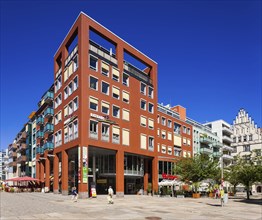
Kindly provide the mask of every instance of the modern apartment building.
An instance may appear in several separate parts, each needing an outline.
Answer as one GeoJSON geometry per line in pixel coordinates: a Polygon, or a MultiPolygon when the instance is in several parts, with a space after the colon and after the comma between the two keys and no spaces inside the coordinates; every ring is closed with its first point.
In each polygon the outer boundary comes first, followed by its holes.
{"type": "Polygon", "coordinates": [[[0,153],[0,180],[5,180],[7,176],[8,166],[8,151],[7,149],[5,150],[1,150],[0,153]]]}
{"type": "MultiPolygon", "coordinates": [[[[234,121],[233,122],[233,127],[232,125],[233,132],[232,139],[233,137],[233,142],[231,145],[234,149],[232,153],[233,156],[239,155],[240,157],[244,157],[248,160],[253,159],[257,156],[261,156],[262,146],[262,133],[261,128],[258,128],[254,121],[248,114],[244,109],[240,109],[234,121]]],[[[254,184],[252,187],[252,191],[258,192],[262,192],[262,184],[254,184]]]]}
{"type": "Polygon", "coordinates": [[[209,155],[209,157],[219,160],[222,155],[222,149],[223,145],[219,138],[216,134],[212,132],[211,128],[193,120],[189,118],[187,118],[187,122],[193,126],[193,151],[194,155],[199,154],[204,154],[209,155]]]}
{"type": "Polygon", "coordinates": [[[226,166],[230,165],[232,163],[233,157],[231,154],[233,150],[234,149],[230,146],[233,141],[231,137],[231,136],[233,133],[232,128],[231,130],[231,125],[226,122],[223,120],[218,120],[216,121],[210,122],[203,124],[206,126],[210,128],[213,133],[219,137],[219,143],[220,141],[223,145],[222,150],[222,154],[221,161],[223,161],[223,165],[226,166]]]}

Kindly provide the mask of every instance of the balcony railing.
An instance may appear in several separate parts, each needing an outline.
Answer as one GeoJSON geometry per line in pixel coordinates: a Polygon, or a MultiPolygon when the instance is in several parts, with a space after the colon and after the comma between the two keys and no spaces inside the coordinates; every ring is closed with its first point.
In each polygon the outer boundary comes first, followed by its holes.
{"type": "Polygon", "coordinates": [[[47,123],[44,128],[44,133],[53,133],[54,129],[54,125],[50,123],[47,123]]]}
{"type": "Polygon", "coordinates": [[[49,102],[53,101],[54,97],[54,93],[49,91],[45,93],[47,94],[44,95],[44,98],[45,102],[49,102]]]}
{"type": "Polygon", "coordinates": [[[50,142],[46,142],[44,145],[44,150],[53,150],[54,148],[54,143],[50,142]]]}
{"type": "Polygon", "coordinates": [[[17,157],[17,153],[12,151],[9,151],[9,157],[17,157]]]}
{"type": "Polygon", "coordinates": [[[26,131],[24,131],[20,133],[19,134],[17,138],[17,143],[22,143],[20,142],[25,141],[27,135],[26,131]]]}
{"type": "Polygon", "coordinates": [[[229,137],[224,135],[222,138],[224,139],[222,140],[230,143],[234,142],[233,141],[233,139],[229,137]]]}
{"type": "Polygon", "coordinates": [[[222,153],[220,152],[213,152],[213,157],[221,157],[222,155],[222,153]]]}
{"type": "Polygon", "coordinates": [[[225,145],[223,145],[223,151],[231,151],[231,153],[234,149],[232,147],[225,145]]]}
{"type": "Polygon", "coordinates": [[[224,158],[222,159],[229,160],[233,160],[233,156],[225,154],[224,153],[222,157],[224,158]]]}
{"type": "Polygon", "coordinates": [[[44,152],[44,148],[38,147],[36,149],[36,154],[43,154],[44,152]]]}
{"type": "Polygon", "coordinates": [[[44,117],[52,117],[54,114],[54,109],[50,107],[48,107],[44,112],[44,117]]]}
{"type": "Polygon", "coordinates": [[[37,131],[36,135],[36,139],[37,138],[41,139],[44,138],[44,132],[42,131],[37,131]]]}
{"type": "Polygon", "coordinates": [[[36,121],[36,124],[43,124],[44,122],[44,118],[41,116],[39,116],[36,121]]]}
{"type": "Polygon", "coordinates": [[[219,148],[223,147],[223,144],[220,142],[213,142],[212,145],[214,147],[219,148]]]}
{"type": "Polygon", "coordinates": [[[225,133],[230,134],[230,135],[233,134],[233,131],[230,129],[226,127],[222,127],[222,131],[225,133]]]}
{"type": "Polygon", "coordinates": [[[18,147],[17,152],[21,152],[25,150],[26,150],[27,146],[25,143],[21,143],[23,144],[20,144],[19,149],[18,147]]]}
{"type": "Polygon", "coordinates": [[[210,144],[212,143],[212,140],[210,138],[204,137],[200,137],[200,141],[201,143],[210,144]]]}
{"type": "Polygon", "coordinates": [[[21,156],[17,158],[17,163],[22,163],[26,162],[27,159],[25,155],[21,155],[21,156]]]}
{"type": "Polygon", "coordinates": [[[213,150],[212,149],[203,147],[204,148],[200,148],[200,153],[207,154],[212,154],[213,152],[213,150]]]}
{"type": "Polygon", "coordinates": [[[124,61],[124,70],[128,72],[132,76],[144,81],[145,82],[149,84],[152,84],[152,80],[148,75],[148,74],[142,71],[136,67],[132,65],[131,64],[124,61]]]}
{"type": "Polygon", "coordinates": [[[15,150],[17,149],[17,145],[18,144],[14,143],[10,145],[9,146],[8,151],[15,150]]]}
{"type": "Polygon", "coordinates": [[[9,167],[17,167],[17,162],[15,161],[13,161],[9,163],[8,166],[9,167]]]}

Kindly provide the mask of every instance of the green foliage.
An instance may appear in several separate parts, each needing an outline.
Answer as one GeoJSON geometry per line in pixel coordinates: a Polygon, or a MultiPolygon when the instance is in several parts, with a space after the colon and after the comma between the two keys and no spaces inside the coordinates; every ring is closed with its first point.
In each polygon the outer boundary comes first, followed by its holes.
{"type": "Polygon", "coordinates": [[[192,181],[195,189],[196,192],[199,186],[199,182],[206,179],[211,178],[211,179],[220,174],[220,170],[217,162],[212,160],[206,155],[198,155],[192,158],[183,158],[179,161],[177,163],[174,170],[175,173],[181,176],[182,181],[183,181],[187,182],[192,181]]]}

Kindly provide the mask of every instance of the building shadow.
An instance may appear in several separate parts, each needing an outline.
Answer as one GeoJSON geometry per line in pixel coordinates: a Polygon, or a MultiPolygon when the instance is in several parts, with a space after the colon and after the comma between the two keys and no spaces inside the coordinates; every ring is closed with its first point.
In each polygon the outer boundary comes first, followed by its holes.
{"type": "Polygon", "coordinates": [[[261,207],[262,203],[262,199],[248,199],[250,200],[244,199],[240,199],[242,200],[235,200],[235,202],[239,202],[243,203],[250,204],[260,205],[261,207]]]}
{"type": "Polygon", "coordinates": [[[216,204],[206,203],[206,205],[217,207],[221,207],[221,204],[216,204]]]}

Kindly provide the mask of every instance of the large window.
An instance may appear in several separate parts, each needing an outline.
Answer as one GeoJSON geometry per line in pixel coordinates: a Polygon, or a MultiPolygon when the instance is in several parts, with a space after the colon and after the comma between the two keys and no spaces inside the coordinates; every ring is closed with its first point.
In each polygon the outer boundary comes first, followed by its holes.
{"type": "Polygon", "coordinates": [[[107,114],[105,115],[109,115],[109,111],[110,105],[108,103],[102,102],[102,110],[101,108],[102,113],[107,114]]]}
{"type": "Polygon", "coordinates": [[[143,116],[140,116],[140,125],[144,127],[148,126],[147,125],[147,118],[143,116]]]}
{"type": "Polygon", "coordinates": [[[174,123],[174,133],[179,134],[180,134],[181,125],[180,125],[176,123],[174,123]]]}
{"type": "Polygon", "coordinates": [[[90,77],[90,88],[96,90],[98,90],[98,79],[91,76],[90,77]]]}
{"type": "Polygon", "coordinates": [[[89,67],[94,70],[97,71],[97,69],[98,59],[90,55],[90,60],[89,58],[90,63],[89,61],[89,67]]]}
{"type": "Polygon", "coordinates": [[[101,139],[104,141],[108,142],[109,140],[109,125],[105,124],[102,124],[102,135],[101,139]]]}
{"type": "Polygon", "coordinates": [[[109,95],[109,84],[105,82],[102,82],[102,93],[103,93],[107,95],[109,95]]]}
{"type": "Polygon", "coordinates": [[[120,94],[120,90],[118,88],[114,87],[112,89],[112,96],[117,99],[119,99],[120,94]]]}
{"type": "Polygon", "coordinates": [[[145,95],[146,95],[146,84],[145,84],[141,82],[140,88],[140,92],[145,95]]]}
{"type": "Polygon", "coordinates": [[[118,70],[114,68],[112,68],[112,79],[118,82],[119,82],[119,77],[120,73],[119,75],[119,70],[118,70]]]}
{"type": "Polygon", "coordinates": [[[101,73],[106,76],[109,76],[109,65],[103,62],[102,61],[101,73]]]}
{"type": "Polygon", "coordinates": [[[243,151],[246,152],[250,152],[250,145],[243,145],[243,151]]]}
{"type": "Polygon", "coordinates": [[[149,141],[148,139],[149,143],[148,149],[153,151],[154,149],[154,138],[153,137],[149,137],[149,141]]]}
{"type": "Polygon", "coordinates": [[[127,86],[129,86],[129,75],[125,73],[123,73],[123,84],[127,86]]]}
{"type": "Polygon", "coordinates": [[[120,116],[120,108],[116,106],[113,106],[113,117],[119,118],[120,116]]]}
{"type": "Polygon", "coordinates": [[[141,100],[140,103],[140,105],[141,109],[146,110],[146,101],[145,100],[141,100]]]}
{"type": "Polygon", "coordinates": [[[148,96],[153,99],[153,88],[152,87],[148,87],[148,96]]]}
{"type": "Polygon", "coordinates": [[[125,129],[123,129],[122,132],[122,144],[128,146],[129,146],[130,138],[129,130],[125,129]]]}
{"type": "Polygon", "coordinates": [[[148,111],[151,113],[154,113],[154,105],[150,103],[149,102],[149,107],[148,111]]]}
{"type": "Polygon", "coordinates": [[[97,111],[98,109],[98,100],[94,98],[90,97],[89,100],[90,105],[89,103],[89,105],[90,109],[97,111]]]}
{"type": "Polygon", "coordinates": [[[125,109],[123,109],[122,118],[124,120],[129,121],[129,116],[130,118],[129,114],[129,111],[125,109]]]}
{"type": "Polygon", "coordinates": [[[98,123],[99,122],[90,120],[89,133],[89,137],[94,139],[98,139],[98,123]]]}
{"type": "Polygon", "coordinates": [[[124,91],[123,90],[122,95],[123,102],[128,103],[129,103],[129,93],[128,93],[124,91]]]}
{"type": "Polygon", "coordinates": [[[112,130],[112,142],[118,144],[120,143],[120,129],[117,127],[113,127],[112,130]]]}
{"type": "Polygon", "coordinates": [[[73,90],[75,91],[78,87],[78,76],[76,76],[73,80],[73,90]]]}

